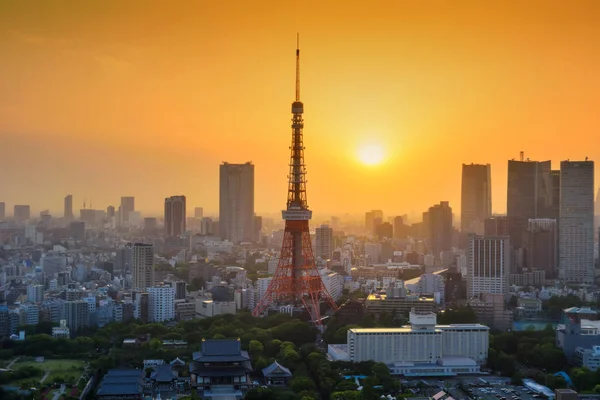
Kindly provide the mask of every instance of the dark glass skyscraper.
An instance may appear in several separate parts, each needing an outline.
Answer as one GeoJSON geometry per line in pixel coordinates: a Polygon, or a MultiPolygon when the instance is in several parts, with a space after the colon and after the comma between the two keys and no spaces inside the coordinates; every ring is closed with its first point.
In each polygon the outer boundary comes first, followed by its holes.
{"type": "Polygon", "coordinates": [[[172,196],[165,199],[164,220],[166,237],[177,237],[182,235],[186,230],[186,197],[181,195],[179,196],[172,196]]]}
{"type": "Polygon", "coordinates": [[[528,219],[551,218],[553,213],[553,184],[551,176],[551,161],[522,161],[508,160],[508,169],[507,208],[508,227],[513,248],[521,248],[523,235],[527,229],[528,219]]]}
{"type": "Polygon", "coordinates": [[[491,168],[489,164],[484,165],[472,164],[463,164],[462,169],[461,209],[461,231],[468,233],[475,233],[480,235],[484,233],[484,221],[491,216],[492,209],[491,192],[491,168]]]}

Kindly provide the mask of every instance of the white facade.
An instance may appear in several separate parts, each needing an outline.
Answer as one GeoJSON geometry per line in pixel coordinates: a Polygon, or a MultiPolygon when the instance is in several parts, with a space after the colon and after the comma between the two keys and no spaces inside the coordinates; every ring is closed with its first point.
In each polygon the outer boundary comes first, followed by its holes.
{"type": "Polygon", "coordinates": [[[273,278],[272,277],[269,277],[265,278],[258,278],[256,283],[257,289],[257,293],[258,297],[257,302],[260,301],[265,294],[270,283],[273,278]]]}
{"type": "Polygon", "coordinates": [[[333,229],[326,225],[322,225],[316,229],[315,248],[315,256],[324,260],[328,260],[331,259],[333,251],[333,229]]]}
{"type": "Polygon", "coordinates": [[[467,296],[471,298],[482,293],[501,294],[506,295],[509,290],[510,258],[510,239],[507,237],[491,237],[471,235],[470,240],[468,255],[467,288],[467,296]]]}
{"type": "Polygon", "coordinates": [[[562,161],[561,166],[560,189],[560,208],[558,232],[559,236],[559,276],[560,280],[582,283],[593,284],[594,280],[594,170],[594,161],[562,161]]]}
{"type": "Polygon", "coordinates": [[[411,326],[397,328],[349,329],[347,335],[349,361],[358,362],[371,360],[388,364],[406,363],[423,364],[441,364],[445,358],[468,358],[480,365],[486,364],[489,345],[489,327],[478,324],[435,325],[436,318],[434,313],[424,314],[410,313],[411,326]]]}
{"type": "Polygon", "coordinates": [[[594,346],[591,348],[587,348],[577,347],[575,351],[574,357],[574,361],[575,365],[587,368],[593,371],[597,371],[600,367],[600,346],[594,346]]]}
{"type": "Polygon", "coordinates": [[[231,301],[227,302],[216,302],[212,300],[204,299],[197,299],[195,306],[196,318],[207,318],[219,315],[228,314],[236,314],[236,303],[231,301]]]}
{"type": "Polygon", "coordinates": [[[268,274],[270,275],[274,275],[279,263],[279,258],[273,258],[269,260],[268,261],[268,274]]]}
{"type": "Polygon", "coordinates": [[[159,322],[173,320],[175,319],[175,297],[176,291],[174,287],[168,286],[158,286],[156,287],[149,287],[147,291],[149,298],[149,320],[153,322],[159,322]]]}
{"type": "Polygon", "coordinates": [[[344,278],[339,274],[335,272],[331,272],[327,270],[322,270],[320,274],[325,287],[330,295],[334,300],[338,300],[342,294],[344,286],[344,278]]]}

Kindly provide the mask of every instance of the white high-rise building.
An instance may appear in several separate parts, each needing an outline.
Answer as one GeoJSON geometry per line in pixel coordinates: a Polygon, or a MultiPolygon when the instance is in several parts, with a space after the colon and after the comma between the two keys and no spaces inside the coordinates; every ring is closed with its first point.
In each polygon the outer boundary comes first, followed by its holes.
{"type": "Polygon", "coordinates": [[[258,296],[257,301],[257,302],[260,301],[265,294],[270,283],[273,278],[272,277],[268,277],[266,278],[258,278],[256,282],[257,291],[256,292],[258,296]]]}
{"type": "Polygon", "coordinates": [[[594,279],[594,161],[561,161],[560,193],[560,207],[558,233],[559,237],[559,278],[565,281],[592,284],[594,279]]]}
{"type": "Polygon", "coordinates": [[[268,267],[268,271],[269,275],[274,275],[279,263],[279,258],[270,258],[267,263],[268,267]]]}
{"type": "Polygon", "coordinates": [[[35,303],[39,303],[43,302],[44,298],[44,286],[39,284],[35,284],[37,285],[28,285],[27,288],[27,298],[28,302],[35,303]]]}
{"type": "Polygon", "coordinates": [[[146,288],[154,286],[154,269],[153,265],[154,259],[154,250],[153,245],[149,244],[136,243],[132,248],[132,266],[131,270],[132,274],[132,289],[139,291],[144,291],[146,288]]]}
{"type": "Polygon", "coordinates": [[[175,302],[176,288],[165,285],[164,286],[148,287],[147,291],[149,298],[149,320],[152,322],[160,322],[174,320],[175,318],[175,302]]]}
{"type": "Polygon", "coordinates": [[[333,299],[333,300],[337,300],[341,297],[344,286],[344,277],[336,272],[333,272],[323,269],[320,274],[325,287],[333,299]]]}
{"type": "Polygon", "coordinates": [[[510,268],[511,264],[510,251],[510,237],[492,237],[472,235],[470,237],[469,250],[467,254],[467,296],[471,298],[482,293],[501,294],[505,295],[508,293],[510,268]]]}
{"type": "Polygon", "coordinates": [[[326,225],[322,225],[316,229],[315,252],[315,256],[324,260],[328,260],[331,259],[333,251],[333,229],[326,225]]]}

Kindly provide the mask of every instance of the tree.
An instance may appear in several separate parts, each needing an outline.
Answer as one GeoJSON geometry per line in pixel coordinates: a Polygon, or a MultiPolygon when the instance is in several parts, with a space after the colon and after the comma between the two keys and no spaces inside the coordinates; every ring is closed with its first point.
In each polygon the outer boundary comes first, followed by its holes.
{"type": "Polygon", "coordinates": [[[249,352],[252,358],[255,359],[261,356],[262,356],[263,352],[264,352],[264,348],[263,344],[259,341],[255,340],[251,340],[249,344],[249,352]]]}
{"type": "Polygon", "coordinates": [[[315,384],[310,378],[306,377],[295,377],[290,381],[289,385],[292,390],[296,393],[298,393],[306,390],[315,391],[316,391],[317,388],[315,384]]]}

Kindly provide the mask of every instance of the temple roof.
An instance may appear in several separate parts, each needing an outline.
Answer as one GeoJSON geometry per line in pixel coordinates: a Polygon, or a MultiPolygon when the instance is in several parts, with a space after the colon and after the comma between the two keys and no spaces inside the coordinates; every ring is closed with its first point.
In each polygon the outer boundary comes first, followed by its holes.
{"type": "Polygon", "coordinates": [[[266,377],[292,377],[292,374],[289,369],[281,365],[276,361],[270,365],[262,370],[263,375],[266,377]]]}
{"type": "Polygon", "coordinates": [[[172,369],[172,364],[162,364],[164,365],[156,366],[155,371],[151,373],[151,378],[157,382],[170,382],[177,379],[177,376],[172,369]]]}
{"type": "Polygon", "coordinates": [[[205,363],[220,362],[242,362],[250,360],[250,358],[247,351],[241,350],[241,343],[239,339],[214,340],[202,340],[201,351],[193,353],[193,360],[199,362],[205,363]]]}

